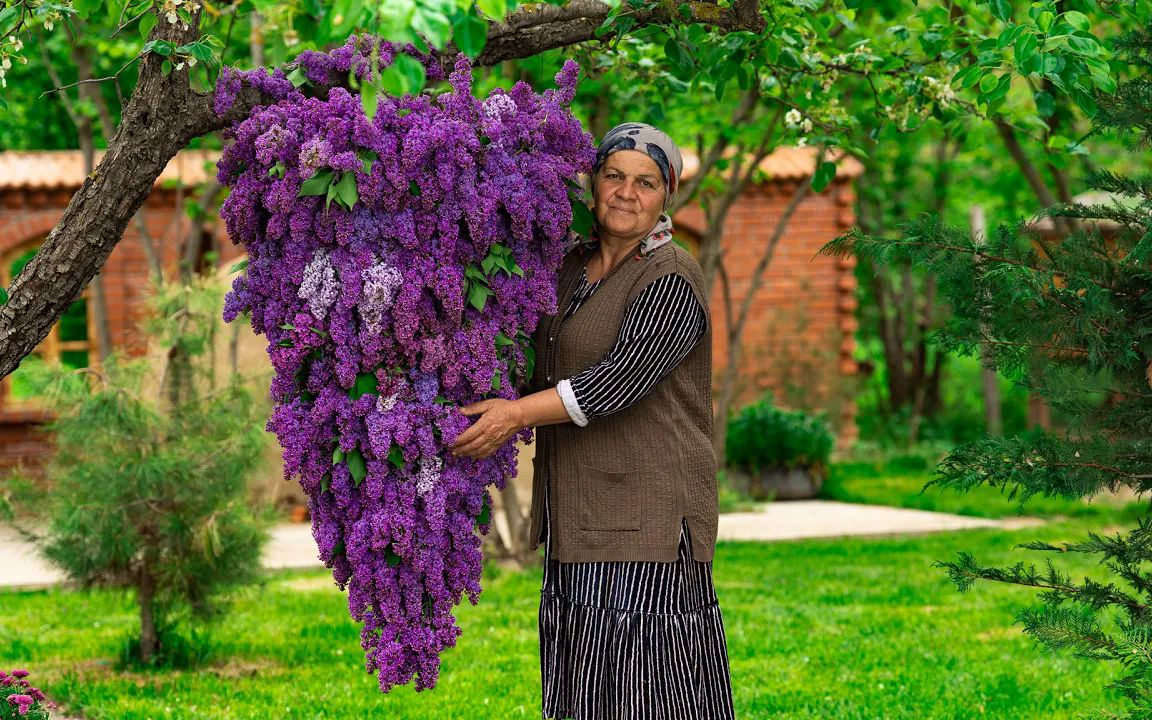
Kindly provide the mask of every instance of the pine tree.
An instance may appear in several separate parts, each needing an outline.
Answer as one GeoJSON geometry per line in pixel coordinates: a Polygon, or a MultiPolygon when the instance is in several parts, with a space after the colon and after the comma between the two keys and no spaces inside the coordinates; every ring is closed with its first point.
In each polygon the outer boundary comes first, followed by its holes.
{"type": "Polygon", "coordinates": [[[200,651],[179,631],[199,629],[186,623],[219,617],[227,606],[227,591],[259,579],[266,518],[249,506],[246,478],[258,463],[264,442],[260,418],[263,411],[237,379],[215,388],[210,366],[215,325],[220,312],[222,288],[197,279],[164,285],[151,299],[154,313],[143,328],[167,353],[162,380],[148,358],[129,359],[114,353],[99,371],[87,368],[83,374],[49,366],[40,369],[38,382],[56,417],[47,427],[55,441],[42,478],[14,475],[0,487],[0,509],[7,520],[55,567],[82,589],[101,587],[134,589],[140,617],[139,635],[128,639],[122,657],[130,663],[181,665],[195,661],[200,651]]]}
{"type": "MultiPolygon", "coordinates": [[[[1084,497],[1125,487],[1142,494],[1152,487],[1152,175],[1134,178],[1099,171],[1087,183],[1111,199],[1098,204],[1065,204],[1047,209],[1043,215],[1073,219],[1074,231],[1056,241],[1043,238],[1029,222],[999,227],[982,245],[973,241],[967,230],[942,226],[935,217],[925,216],[900,226],[904,235],[897,239],[869,237],[855,229],[829,243],[822,252],[841,255],[854,252],[872,257],[877,266],[908,260],[935,273],[954,314],[938,337],[944,349],[972,356],[981,343],[991,350],[989,363],[1073,418],[1062,432],[1035,430],[1013,437],[989,437],[957,447],[935,468],[932,484],[964,490],[980,485],[997,486],[1023,501],[1032,496],[1084,497]]],[[[1107,581],[1075,580],[1049,559],[1040,567],[1022,563],[1007,568],[987,567],[965,552],[953,562],[939,562],[962,592],[981,579],[1041,589],[1038,605],[1019,614],[1026,633],[1044,646],[1088,658],[1118,662],[1122,672],[1112,685],[1130,701],[1124,709],[1103,716],[1131,720],[1152,718],[1152,574],[1145,569],[1152,560],[1152,516],[1145,515],[1136,528],[1112,537],[1091,533],[1084,541],[1057,545],[1036,541],[1021,546],[1042,553],[1077,553],[1097,558],[1108,574],[1107,581]]],[[[1125,36],[1115,45],[1135,73],[1112,94],[1099,96],[1093,132],[1116,131],[1130,140],[1133,152],[1146,154],[1152,143],[1152,37],[1145,32],[1125,36]]]]}

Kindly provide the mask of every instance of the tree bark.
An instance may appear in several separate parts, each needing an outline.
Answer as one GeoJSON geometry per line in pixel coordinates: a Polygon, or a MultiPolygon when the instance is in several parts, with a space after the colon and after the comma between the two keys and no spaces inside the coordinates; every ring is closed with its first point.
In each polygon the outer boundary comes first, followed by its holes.
{"type": "Polygon", "coordinates": [[[149,568],[143,567],[140,572],[137,596],[140,613],[141,632],[140,639],[140,661],[145,664],[150,664],[156,656],[159,649],[159,640],[155,622],[155,599],[156,581],[149,568]]]}

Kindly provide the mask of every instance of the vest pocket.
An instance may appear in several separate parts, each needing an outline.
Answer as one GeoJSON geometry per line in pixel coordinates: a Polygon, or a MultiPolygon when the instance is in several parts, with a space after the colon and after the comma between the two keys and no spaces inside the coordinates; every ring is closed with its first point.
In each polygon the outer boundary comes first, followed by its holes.
{"type": "Polygon", "coordinates": [[[641,529],[643,485],[639,471],[609,471],[581,464],[579,468],[579,483],[577,491],[577,521],[581,530],[637,531],[641,529]]]}

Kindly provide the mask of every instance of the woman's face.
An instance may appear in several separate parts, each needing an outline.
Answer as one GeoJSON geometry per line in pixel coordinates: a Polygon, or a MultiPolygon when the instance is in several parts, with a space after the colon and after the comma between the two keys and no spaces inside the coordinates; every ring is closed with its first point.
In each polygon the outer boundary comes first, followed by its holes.
{"type": "Polygon", "coordinates": [[[642,239],[656,224],[664,207],[665,187],[658,166],[647,154],[633,150],[620,150],[609,155],[593,180],[593,194],[595,198],[595,215],[602,235],[607,234],[631,241],[642,239]]]}

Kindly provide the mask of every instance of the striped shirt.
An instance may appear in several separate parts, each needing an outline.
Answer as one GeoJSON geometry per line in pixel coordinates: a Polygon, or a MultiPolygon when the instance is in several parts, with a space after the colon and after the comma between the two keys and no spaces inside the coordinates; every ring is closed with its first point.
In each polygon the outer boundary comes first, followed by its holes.
{"type": "MultiPolygon", "coordinates": [[[[634,404],[671,371],[696,344],[706,331],[706,314],[686,278],[676,274],[659,277],[647,286],[628,308],[616,343],[601,362],[556,385],[572,422],[579,426],[586,426],[590,420],[617,412],[634,404]]],[[[595,290],[603,279],[591,284],[587,282],[585,268],[569,307],[561,320],[566,320],[595,290]]]]}

